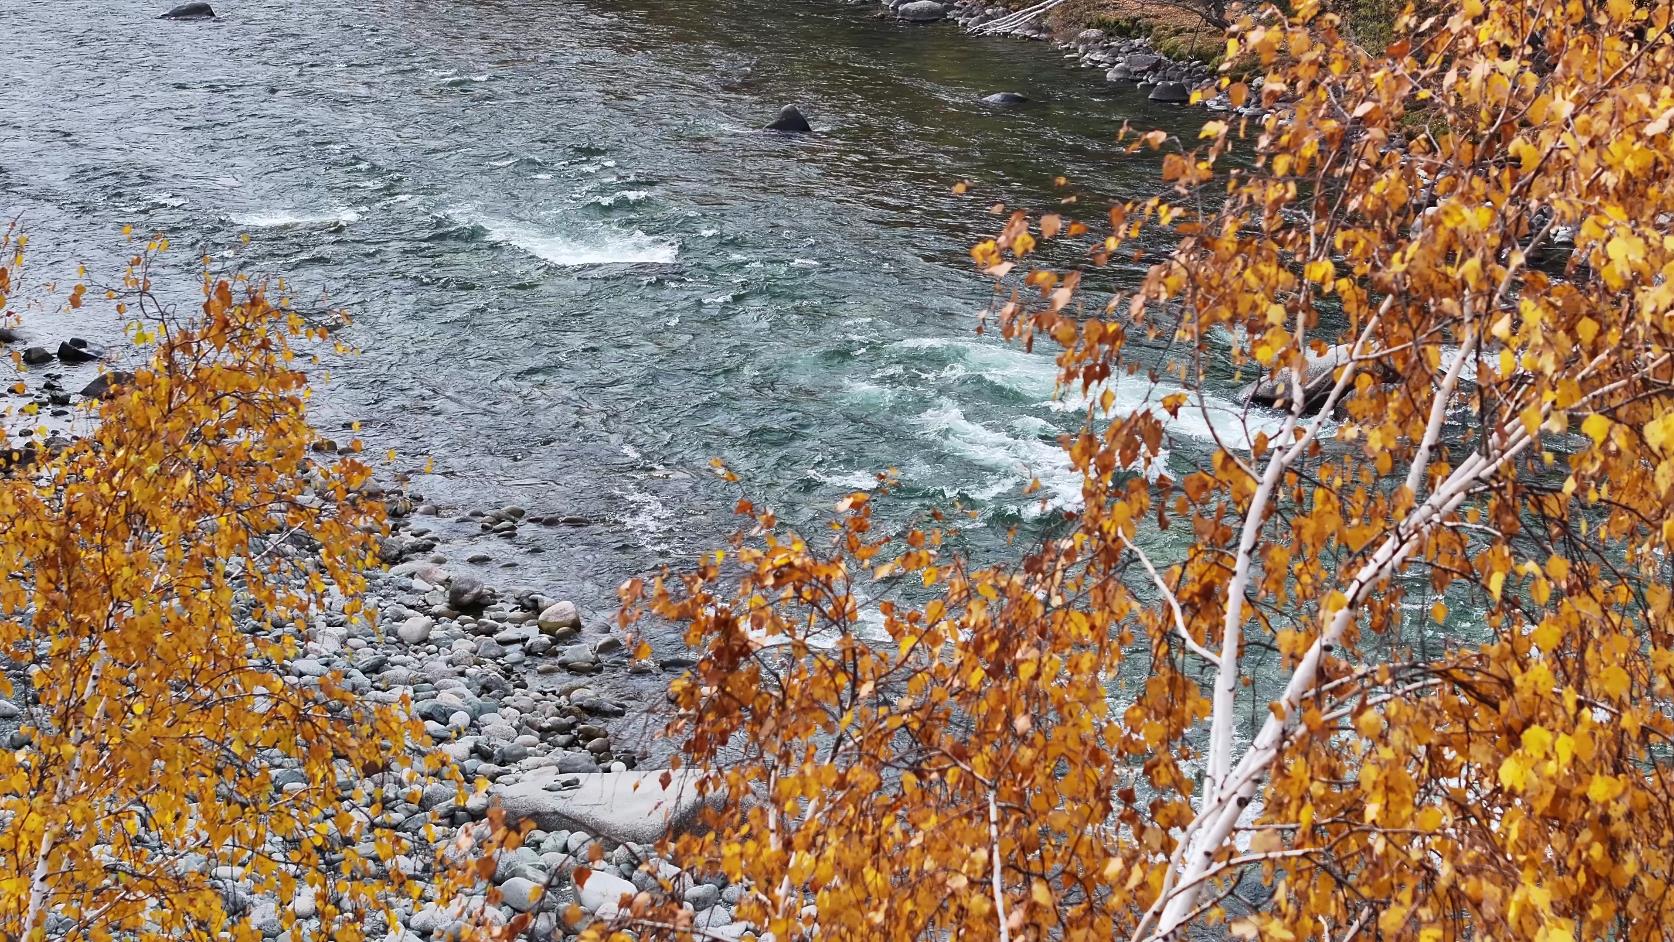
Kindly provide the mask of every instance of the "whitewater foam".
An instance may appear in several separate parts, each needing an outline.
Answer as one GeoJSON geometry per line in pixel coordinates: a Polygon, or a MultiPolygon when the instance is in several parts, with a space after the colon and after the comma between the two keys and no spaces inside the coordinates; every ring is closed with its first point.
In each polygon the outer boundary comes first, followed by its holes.
{"type": "Polygon", "coordinates": [[[670,264],[678,257],[675,244],[653,238],[637,230],[631,233],[594,229],[581,238],[544,231],[521,222],[486,217],[470,221],[481,226],[491,240],[512,246],[551,264],[565,267],[618,264],[670,264]]]}
{"type": "Polygon", "coordinates": [[[361,217],[359,212],[353,209],[341,207],[331,211],[321,212],[284,211],[269,213],[253,213],[228,216],[228,221],[236,225],[252,228],[277,228],[309,225],[346,224],[358,221],[361,217]]]}

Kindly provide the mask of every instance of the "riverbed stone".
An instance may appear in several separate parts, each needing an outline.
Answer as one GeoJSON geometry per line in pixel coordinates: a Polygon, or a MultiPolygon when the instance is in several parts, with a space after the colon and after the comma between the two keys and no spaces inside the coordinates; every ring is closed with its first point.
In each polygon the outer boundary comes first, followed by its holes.
{"type": "Polygon", "coordinates": [[[719,795],[702,796],[698,791],[700,776],[695,770],[606,772],[572,774],[549,768],[532,770],[518,782],[494,786],[492,793],[501,803],[510,822],[528,821],[547,831],[566,829],[598,835],[620,842],[654,843],[670,831],[695,825],[704,808],[719,806],[719,795]]]}
{"type": "Polygon", "coordinates": [[[435,619],[425,615],[415,615],[402,622],[396,632],[398,637],[403,641],[409,644],[421,644],[429,639],[436,625],[435,619]]]}
{"type": "Polygon", "coordinates": [[[578,880],[577,901],[583,909],[605,920],[613,918],[618,914],[624,898],[631,899],[639,892],[630,881],[601,871],[593,871],[583,880],[578,880]]]}
{"type": "Polygon", "coordinates": [[[542,610],[537,620],[538,629],[546,635],[557,635],[562,632],[577,630],[581,627],[581,618],[578,608],[573,602],[565,600],[556,602],[542,610]]]}
{"type": "Polygon", "coordinates": [[[993,93],[981,99],[984,104],[997,107],[1011,107],[1027,103],[1030,99],[1025,95],[1010,91],[993,93]]]}

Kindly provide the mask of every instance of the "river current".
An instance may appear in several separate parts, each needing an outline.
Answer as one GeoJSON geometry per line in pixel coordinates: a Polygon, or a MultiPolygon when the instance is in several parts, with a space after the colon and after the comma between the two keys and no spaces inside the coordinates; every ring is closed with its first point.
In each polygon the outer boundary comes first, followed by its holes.
{"type": "MultiPolygon", "coordinates": [[[[1113,138],[1123,121],[1189,132],[1203,117],[1105,83],[1046,44],[967,37],[950,26],[908,27],[874,16],[875,6],[807,0],[768,4],[721,0],[379,0],[343,5],[219,0],[214,22],[158,21],[165,0],[10,0],[0,5],[8,84],[0,101],[0,195],[30,237],[29,282],[69,281],[82,263],[95,283],[114,282],[131,250],[120,230],[167,233],[175,246],[158,280],[173,301],[190,306],[201,253],[226,266],[284,276],[296,298],[351,309],[357,356],[328,361],[316,409],[328,434],[355,419],[368,445],[450,513],[511,503],[589,521],[564,527],[523,526],[511,544],[451,523],[449,554],[486,553],[486,569],[517,565],[521,580],[603,611],[623,578],[689,557],[728,533],[736,490],[714,479],[710,459],[725,460],[751,496],[797,524],[817,521],[843,493],[898,468],[903,486],[888,502],[895,517],[957,502],[979,512],[967,540],[979,556],[1047,505],[1073,506],[1079,489],[1055,440],[1080,421],[1079,406],[1055,396],[1051,345],[1029,353],[975,329],[994,292],[965,251],[995,226],[991,203],[1042,209],[1075,194],[1074,212],[1097,218],[1112,199],[1156,192],[1155,159],[1124,154],[1113,138]],[[787,101],[801,104],[820,133],[798,138],[756,131],[787,101]],[[1031,96],[1023,108],[992,110],[979,100],[997,90],[1031,96]],[[1022,485],[1038,476],[1044,495],[1023,496],[1022,485]]],[[[115,313],[68,318],[52,301],[21,313],[30,332],[120,339],[115,313]]],[[[1186,414],[1170,431],[1170,461],[1184,469],[1208,453],[1208,427],[1186,414]]],[[[1143,407],[1170,389],[1145,385],[1117,390],[1126,408],[1143,407]]],[[[1101,276],[1105,287],[1132,286],[1142,268],[1136,262],[1101,276]]],[[[1230,390],[1207,404],[1237,425],[1230,390]]]]}

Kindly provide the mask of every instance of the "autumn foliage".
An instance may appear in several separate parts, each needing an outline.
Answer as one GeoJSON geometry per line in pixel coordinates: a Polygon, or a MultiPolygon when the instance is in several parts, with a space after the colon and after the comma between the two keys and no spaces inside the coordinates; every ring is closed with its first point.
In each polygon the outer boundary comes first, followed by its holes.
{"type": "MultiPolygon", "coordinates": [[[[314,687],[288,682],[276,665],[296,655],[310,621],[334,599],[349,618],[363,617],[358,600],[379,509],[357,495],[370,470],[358,460],[318,461],[305,413],[306,379],[292,362],[292,342],[322,336],[262,283],[205,276],[201,311],[176,319],[157,306],[148,278],[156,241],[135,262],[117,296],[150,360],[97,405],[88,435],[0,478],[0,660],[8,674],[0,693],[24,708],[14,739],[0,753],[0,939],[260,939],[249,911],[258,894],[275,901],[288,928],[298,894],[313,894],[323,937],[359,939],[365,919],[399,890],[369,866],[402,850],[406,836],[374,826],[380,798],[346,791],[368,774],[400,772],[413,727],[394,707],[361,703],[327,677],[314,687]]],[[[17,290],[15,257],[1,285],[17,290]]],[[[22,383],[35,379],[14,360],[22,383]]]]}
{"type": "MultiPolygon", "coordinates": [[[[1246,16],[1229,31],[1227,60],[1257,64],[1265,82],[1224,88],[1234,106],[1262,105],[1259,116],[1212,116],[1195,142],[1136,135],[1134,152],[1160,151],[1168,192],[1093,220],[1017,215],[972,254],[997,280],[996,323],[1016,343],[1058,345],[1062,393],[1087,396],[1087,425],[1064,444],[1083,481],[1082,504],[1014,565],[972,570],[932,530],[882,533],[862,492],[844,500],[830,539],[807,540],[745,503],[752,528],[691,572],[625,588],[629,612],[677,620],[705,657],[675,688],[685,752],[737,800],[712,832],[679,841],[681,860],[707,860],[750,888],[736,913],[779,939],[1156,939],[1218,934],[1267,939],[1665,939],[1674,921],[1674,622],[1670,553],[1674,530],[1674,44],[1667,1],[1469,0],[1434,16],[1403,18],[1387,51],[1359,49],[1313,1],[1246,16]],[[1165,455],[1171,423],[1191,418],[1230,363],[1241,379],[1271,382],[1277,403],[1190,465],[1165,455]],[[1164,256],[1133,293],[1114,298],[1081,289],[1082,274],[1162,245],[1164,256]],[[1115,386],[1176,384],[1151,410],[1117,411],[1115,386]],[[1083,263],[1047,271],[1027,258],[1042,240],[1085,248],[1083,263]],[[1154,373],[1134,373],[1138,349],[1171,351],[1154,373]]],[[[678,936],[691,917],[643,897],[622,924],[678,936]]]]}

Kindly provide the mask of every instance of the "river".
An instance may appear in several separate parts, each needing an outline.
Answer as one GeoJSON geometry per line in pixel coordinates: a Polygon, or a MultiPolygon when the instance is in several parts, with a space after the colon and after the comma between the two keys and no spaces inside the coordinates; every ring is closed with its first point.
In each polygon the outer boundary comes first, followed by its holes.
{"type": "MultiPolygon", "coordinates": [[[[344,6],[220,0],[215,22],[158,21],[165,0],[18,0],[0,7],[9,82],[0,112],[0,192],[31,238],[30,281],[68,281],[82,262],[96,283],[114,282],[129,251],[121,227],[170,235],[169,297],[190,305],[196,258],[285,277],[297,298],[350,308],[357,356],[329,361],[316,410],[328,434],[354,419],[375,455],[392,448],[415,486],[452,513],[510,503],[589,520],[583,526],[524,526],[513,541],[477,536],[474,524],[439,523],[454,558],[481,551],[521,580],[603,612],[622,578],[692,556],[729,531],[735,490],[714,479],[709,460],[724,459],[754,498],[797,524],[817,521],[840,495],[895,467],[904,485],[887,503],[896,518],[956,501],[978,512],[966,541],[976,555],[990,554],[1006,527],[1034,519],[1042,500],[1020,489],[1037,476],[1049,505],[1073,506],[1079,489],[1055,441],[1081,414],[1055,397],[1051,352],[1026,352],[975,330],[993,285],[970,267],[968,245],[995,228],[990,203],[1042,208],[1075,194],[1075,211],[1097,219],[1111,200],[1156,192],[1156,159],[1122,153],[1113,136],[1124,121],[1188,132],[1203,119],[1082,71],[1051,46],[899,24],[873,16],[876,6],[829,3],[376,0],[344,6]],[[801,104],[820,133],[796,138],[755,131],[787,101],[801,104]],[[995,111],[978,99],[1001,89],[1030,95],[1029,106],[995,111]]],[[[120,339],[114,312],[68,320],[49,305],[23,314],[32,331],[120,339]]],[[[1183,470],[1207,454],[1207,428],[1189,418],[1170,428],[1170,460],[1183,470]]],[[[1102,277],[1104,287],[1132,285],[1141,267],[1131,262],[1102,277]]],[[[1122,395],[1135,407],[1168,391],[1143,387],[1122,395]]]]}

